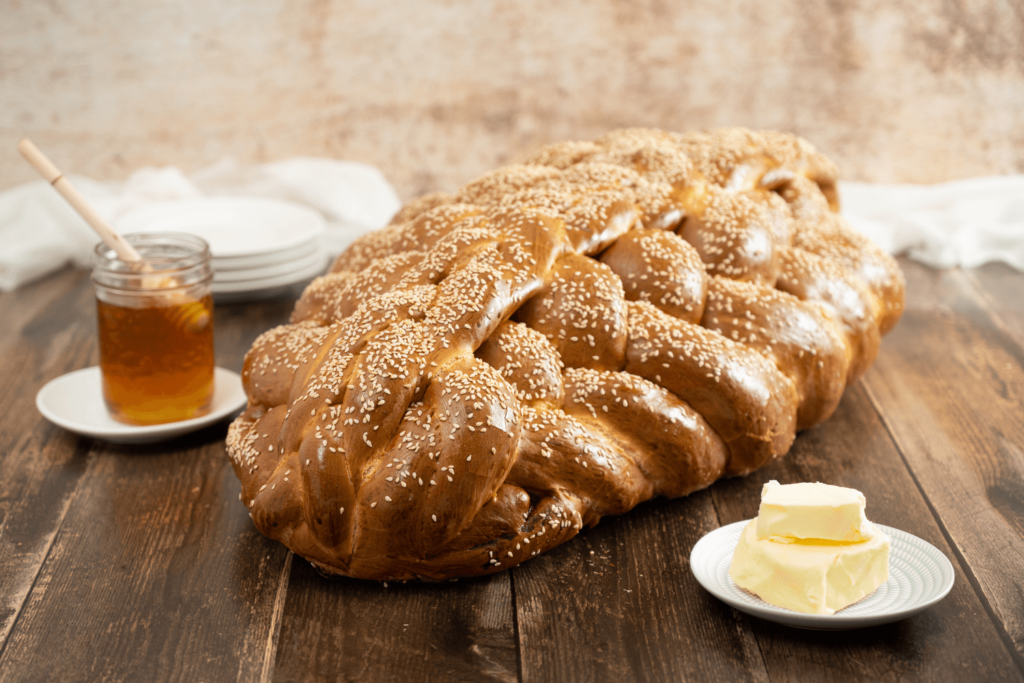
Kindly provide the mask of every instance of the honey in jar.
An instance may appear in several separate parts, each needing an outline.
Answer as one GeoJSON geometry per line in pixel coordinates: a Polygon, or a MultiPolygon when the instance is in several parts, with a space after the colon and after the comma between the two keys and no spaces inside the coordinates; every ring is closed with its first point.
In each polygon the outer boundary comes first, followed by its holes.
{"type": "Polygon", "coordinates": [[[97,294],[97,314],[103,394],[108,410],[115,420],[134,425],[150,425],[178,421],[200,416],[209,411],[214,388],[213,305],[210,289],[212,274],[208,247],[203,240],[190,235],[170,233],[131,234],[127,238],[143,258],[144,265],[125,263],[102,244],[95,251],[93,278],[97,294]]]}

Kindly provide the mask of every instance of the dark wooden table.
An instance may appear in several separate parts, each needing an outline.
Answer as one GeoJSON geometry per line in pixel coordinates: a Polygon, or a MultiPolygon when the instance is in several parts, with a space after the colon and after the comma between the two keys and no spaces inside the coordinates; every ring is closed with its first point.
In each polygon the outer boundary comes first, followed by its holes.
{"type": "MultiPolygon", "coordinates": [[[[881,680],[1024,681],[1024,274],[996,264],[970,271],[934,271],[906,260],[908,310],[863,381],[849,389],[833,418],[798,437],[788,457],[746,478],[726,480],[684,499],[655,501],[597,526],[550,553],[492,577],[435,585],[324,580],[305,562],[256,532],[238,498],[239,487],[224,452],[225,423],[156,447],[125,447],[77,437],[45,422],[33,404],[41,385],[64,373],[97,363],[93,295],[87,273],[68,269],[0,300],[0,681],[293,681],[320,680],[372,681],[881,680]],[[957,574],[949,597],[920,615],[889,625],[849,632],[811,632],[782,627],[736,612],[701,589],[687,567],[693,543],[713,528],[756,515],[760,486],[769,479],[827,482],[865,491],[870,519],[923,537],[948,555],[957,574]]],[[[287,318],[293,301],[288,299],[217,308],[217,364],[236,370],[255,335],[287,318]]]]}

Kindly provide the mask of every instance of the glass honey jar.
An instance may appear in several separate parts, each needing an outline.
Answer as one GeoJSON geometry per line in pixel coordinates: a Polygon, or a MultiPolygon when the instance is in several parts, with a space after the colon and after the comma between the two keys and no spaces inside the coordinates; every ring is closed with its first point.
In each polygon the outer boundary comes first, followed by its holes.
{"type": "Polygon", "coordinates": [[[125,236],[143,258],[141,262],[127,262],[119,259],[113,250],[101,243],[94,250],[92,277],[96,292],[100,362],[104,400],[112,418],[133,425],[151,425],[178,421],[201,416],[210,410],[214,386],[213,303],[211,291],[213,272],[208,244],[196,236],[180,233],[139,233],[125,236]]]}

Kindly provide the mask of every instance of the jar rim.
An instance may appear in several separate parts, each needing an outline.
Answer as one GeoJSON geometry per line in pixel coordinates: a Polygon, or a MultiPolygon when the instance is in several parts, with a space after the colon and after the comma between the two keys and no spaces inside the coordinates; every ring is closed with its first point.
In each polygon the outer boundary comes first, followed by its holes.
{"type": "MultiPolygon", "coordinates": [[[[124,236],[126,241],[137,249],[143,257],[143,262],[148,264],[150,268],[146,275],[170,275],[189,270],[210,260],[210,251],[208,243],[200,237],[192,234],[179,232],[149,232],[145,233],[130,233],[124,236]],[[148,248],[168,247],[182,250],[182,254],[178,256],[159,258],[147,258],[145,253],[148,248]]],[[[130,263],[119,258],[116,252],[103,242],[99,242],[93,249],[93,268],[124,276],[132,276],[134,271],[130,263]]]]}
{"type": "Polygon", "coordinates": [[[126,296],[149,296],[153,294],[145,284],[148,279],[155,277],[171,279],[177,283],[169,287],[166,281],[158,289],[164,293],[169,293],[194,290],[198,287],[208,289],[213,278],[210,250],[206,241],[193,234],[177,232],[149,232],[145,233],[131,233],[125,236],[126,240],[138,250],[147,266],[144,270],[131,262],[120,259],[115,251],[102,242],[95,246],[93,252],[93,267],[91,278],[97,289],[126,296]]]}

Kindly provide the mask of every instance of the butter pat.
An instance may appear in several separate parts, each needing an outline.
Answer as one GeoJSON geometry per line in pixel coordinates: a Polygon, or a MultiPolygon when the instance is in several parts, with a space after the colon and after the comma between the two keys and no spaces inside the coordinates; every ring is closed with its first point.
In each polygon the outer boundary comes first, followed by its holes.
{"type": "Polygon", "coordinates": [[[754,593],[770,604],[804,613],[831,615],[870,594],[888,579],[890,539],[866,522],[871,539],[857,543],[797,540],[787,543],[758,538],[758,520],[753,520],[745,527],[733,556],[729,572],[735,584],[754,593]]]}
{"type": "Polygon", "coordinates": [[[774,480],[764,485],[756,527],[756,536],[758,540],[770,539],[783,543],[801,539],[817,539],[842,542],[863,542],[872,538],[873,530],[865,515],[865,497],[861,492],[854,489],[818,483],[802,483],[783,485],[774,480]]]}

